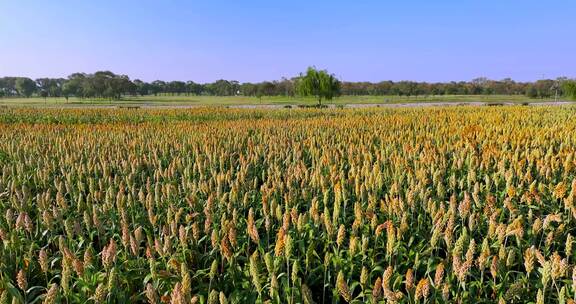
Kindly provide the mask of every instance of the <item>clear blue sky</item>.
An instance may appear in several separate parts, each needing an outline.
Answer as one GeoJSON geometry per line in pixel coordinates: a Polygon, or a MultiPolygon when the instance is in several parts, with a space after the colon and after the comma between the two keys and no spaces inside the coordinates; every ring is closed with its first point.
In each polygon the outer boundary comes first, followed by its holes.
{"type": "Polygon", "coordinates": [[[517,80],[535,80],[543,77],[576,76],[576,1],[570,0],[469,0],[345,1],[331,0],[254,1],[102,0],[0,0],[0,76],[64,77],[76,71],[89,72],[107,70],[145,80],[190,80],[206,82],[222,78],[243,81],[262,81],[294,76],[310,65],[327,69],[343,80],[357,81],[402,80],[433,81],[468,80],[482,76],[494,79],[510,77],[517,80]]]}

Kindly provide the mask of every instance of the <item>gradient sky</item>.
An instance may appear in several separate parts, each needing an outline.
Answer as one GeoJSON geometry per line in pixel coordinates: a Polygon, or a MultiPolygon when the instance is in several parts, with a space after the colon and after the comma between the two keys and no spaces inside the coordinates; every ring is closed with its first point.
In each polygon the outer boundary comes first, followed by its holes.
{"type": "Polygon", "coordinates": [[[310,65],[327,69],[343,80],[356,81],[402,80],[433,81],[468,80],[482,76],[494,79],[511,78],[522,81],[561,76],[576,77],[576,22],[574,16],[576,1],[490,0],[353,1],[323,0],[259,1],[97,0],[0,0],[0,76],[65,77],[74,72],[90,72],[107,70],[145,80],[189,80],[207,82],[222,78],[243,81],[262,81],[294,76],[310,65]]]}

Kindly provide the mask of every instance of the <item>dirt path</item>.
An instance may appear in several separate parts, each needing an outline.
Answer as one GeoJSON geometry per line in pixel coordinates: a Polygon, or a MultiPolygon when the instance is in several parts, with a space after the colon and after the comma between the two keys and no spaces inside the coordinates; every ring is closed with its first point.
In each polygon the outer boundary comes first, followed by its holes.
{"type": "MultiPolygon", "coordinates": [[[[371,104],[347,104],[342,106],[345,108],[367,108],[374,107],[397,108],[429,107],[458,106],[483,106],[491,104],[486,102],[422,102],[418,103],[393,103],[371,104]]],[[[556,102],[535,102],[529,103],[526,105],[535,106],[563,106],[576,105],[576,102],[562,101],[558,101],[556,102]]],[[[277,109],[285,108],[285,105],[230,105],[229,108],[237,108],[256,109],[260,108],[277,109]]],[[[506,102],[496,104],[509,106],[514,105],[520,105],[520,103],[506,102]]],[[[328,108],[335,108],[339,105],[329,104],[328,108]]],[[[297,105],[292,105],[291,108],[297,108],[297,105]]]]}
{"type": "MultiPolygon", "coordinates": [[[[152,104],[143,103],[141,104],[135,104],[127,105],[85,104],[81,105],[75,104],[52,106],[43,107],[42,105],[36,107],[41,108],[105,108],[109,109],[113,108],[134,109],[142,108],[147,109],[182,109],[206,107],[220,107],[242,109],[281,109],[289,107],[292,108],[298,108],[298,105],[290,105],[268,104],[261,105],[255,104],[219,105],[197,104],[160,104],[156,103],[152,104]]],[[[328,107],[333,108],[341,107],[348,108],[369,108],[373,107],[390,108],[403,108],[459,106],[483,106],[493,104],[509,106],[514,105],[519,105],[522,103],[506,102],[493,102],[470,101],[466,102],[424,102],[402,103],[389,103],[349,104],[341,105],[329,104],[328,107]]],[[[558,101],[554,102],[551,101],[547,102],[532,102],[525,104],[531,106],[567,106],[576,105],[576,102],[564,101],[558,101]]],[[[5,106],[7,105],[0,105],[0,109],[5,108],[18,107],[17,105],[5,106]]]]}

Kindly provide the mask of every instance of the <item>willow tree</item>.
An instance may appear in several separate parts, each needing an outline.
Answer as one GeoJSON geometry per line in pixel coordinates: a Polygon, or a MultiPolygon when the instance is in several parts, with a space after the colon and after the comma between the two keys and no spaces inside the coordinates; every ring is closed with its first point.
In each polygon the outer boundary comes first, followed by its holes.
{"type": "Polygon", "coordinates": [[[301,74],[296,83],[296,90],[299,95],[304,96],[314,96],[317,100],[319,105],[321,105],[323,99],[330,100],[334,97],[339,95],[340,91],[340,82],[333,74],[329,74],[326,70],[318,70],[313,67],[309,67],[305,74],[301,74]]]}
{"type": "Polygon", "coordinates": [[[571,80],[573,81],[565,81],[562,86],[563,88],[564,93],[568,98],[575,99],[576,101],[576,80],[571,80]]]}

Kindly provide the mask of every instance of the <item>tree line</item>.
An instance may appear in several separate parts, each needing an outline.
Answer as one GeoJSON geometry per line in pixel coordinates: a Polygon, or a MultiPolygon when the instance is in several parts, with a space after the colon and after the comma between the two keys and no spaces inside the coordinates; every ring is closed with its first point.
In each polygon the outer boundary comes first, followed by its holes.
{"type": "MultiPolygon", "coordinates": [[[[303,94],[296,84],[306,75],[300,75],[291,79],[286,78],[276,81],[267,81],[256,83],[241,83],[237,81],[223,80],[203,84],[190,81],[158,81],[146,82],[138,79],[132,80],[126,75],[115,74],[109,71],[100,71],[92,74],[82,73],[75,73],[65,78],[40,78],[35,80],[24,77],[6,77],[0,78],[0,97],[59,97],[98,98],[114,100],[120,99],[125,96],[166,95],[249,96],[299,96],[303,94]]],[[[485,78],[479,78],[469,81],[433,83],[408,81],[354,82],[338,82],[337,95],[381,95],[414,97],[423,96],[452,95],[523,95],[533,98],[551,98],[557,96],[576,96],[573,91],[576,86],[573,80],[565,78],[539,80],[534,82],[517,82],[511,79],[497,80],[492,80],[485,78]]]]}
{"type": "Polygon", "coordinates": [[[556,96],[563,96],[565,84],[573,81],[566,78],[549,79],[539,80],[532,82],[517,82],[511,79],[496,80],[492,80],[485,78],[477,78],[471,81],[450,82],[436,83],[405,81],[396,82],[390,81],[384,81],[376,83],[366,82],[346,82],[342,83],[342,93],[348,95],[386,95],[409,96],[464,95],[523,95],[533,98],[550,98],[556,96]]]}

